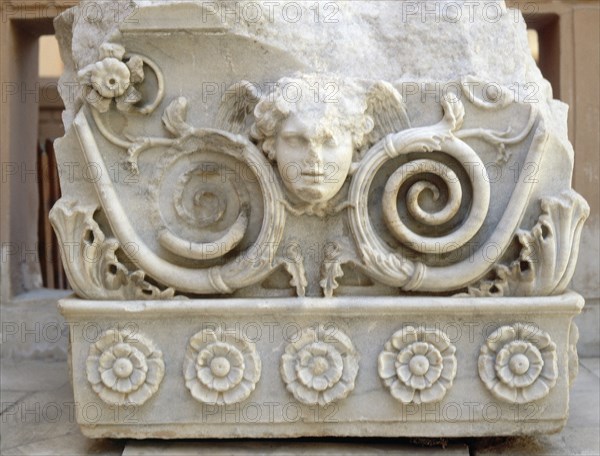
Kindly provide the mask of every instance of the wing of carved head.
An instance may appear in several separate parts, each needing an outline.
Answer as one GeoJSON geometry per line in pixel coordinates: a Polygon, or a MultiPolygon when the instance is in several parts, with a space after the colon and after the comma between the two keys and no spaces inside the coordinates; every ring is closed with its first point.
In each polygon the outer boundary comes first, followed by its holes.
{"type": "Polygon", "coordinates": [[[374,123],[374,127],[367,139],[370,144],[374,144],[389,134],[401,131],[410,127],[410,121],[406,110],[406,106],[400,93],[390,83],[383,81],[379,81],[370,88],[367,94],[367,112],[373,119],[374,123]]]}
{"type": "Polygon", "coordinates": [[[235,84],[228,89],[223,96],[217,117],[217,128],[237,134],[248,132],[250,128],[248,124],[248,120],[253,114],[254,109],[260,100],[260,94],[258,89],[251,83],[247,81],[242,81],[235,84]]]}

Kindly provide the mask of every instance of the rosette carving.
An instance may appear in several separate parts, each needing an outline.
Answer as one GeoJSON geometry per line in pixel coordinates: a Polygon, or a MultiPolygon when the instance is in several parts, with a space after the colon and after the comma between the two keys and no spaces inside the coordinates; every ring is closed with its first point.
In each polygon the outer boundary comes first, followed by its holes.
{"type": "Polygon", "coordinates": [[[91,345],[86,363],[87,378],[93,389],[104,402],[114,405],[122,405],[129,404],[142,405],[152,396],[156,393],[164,376],[165,367],[161,351],[157,350],[149,339],[139,334],[135,334],[122,330],[112,329],[103,333],[97,342],[91,345]]]}
{"type": "Polygon", "coordinates": [[[287,346],[281,360],[280,372],[288,390],[299,402],[309,405],[318,405],[323,406],[345,398],[354,389],[355,381],[358,371],[358,356],[350,338],[337,329],[327,330],[321,325],[317,328],[306,328],[298,339],[287,346]]]}
{"type": "Polygon", "coordinates": [[[544,398],[555,384],[558,377],[556,346],[547,333],[532,325],[518,323],[513,325],[500,327],[489,336],[481,349],[478,363],[480,378],[495,397],[504,401],[518,404],[531,402],[544,398]]]}
{"type": "Polygon", "coordinates": [[[105,124],[103,115],[109,112],[113,101],[115,101],[116,108],[123,113],[133,113],[147,115],[155,111],[164,98],[165,92],[165,86],[164,77],[159,67],[150,59],[144,56],[136,54],[127,54],[125,49],[122,45],[115,43],[105,43],[100,46],[100,60],[89,65],[78,72],[78,77],[84,88],[84,99],[90,105],[93,118],[99,130],[104,137],[113,144],[119,147],[128,148],[133,145],[128,134],[124,139],[116,134],[105,124]],[[154,99],[140,106],[143,99],[142,88],[146,75],[145,66],[151,69],[156,78],[157,86],[154,99]]]}
{"type": "Polygon", "coordinates": [[[197,333],[191,337],[185,354],[183,371],[186,385],[195,399],[204,403],[221,405],[241,402],[248,398],[254,389],[261,375],[261,362],[253,343],[245,340],[241,337],[224,331],[220,327],[215,330],[207,329],[197,333]]]}
{"type": "Polygon", "coordinates": [[[114,98],[118,110],[126,112],[132,110],[134,105],[142,99],[142,95],[134,86],[144,81],[143,59],[136,55],[129,58],[124,63],[125,48],[119,44],[105,43],[100,47],[100,60],[87,66],[78,72],[78,77],[85,87],[85,99],[93,108],[102,113],[107,112],[114,98]]]}
{"type": "Polygon", "coordinates": [[[404,403],[426,403],[437,402],[443,399],[448,389],[452,386],[457,370],[456,349],[445,334],[438,330],[432,330],[421,327],[417,328],[409,326],[396,332],[385,345],[378,359],[378,372],[384,383],[389,389],[393,397],[404,403]]]}

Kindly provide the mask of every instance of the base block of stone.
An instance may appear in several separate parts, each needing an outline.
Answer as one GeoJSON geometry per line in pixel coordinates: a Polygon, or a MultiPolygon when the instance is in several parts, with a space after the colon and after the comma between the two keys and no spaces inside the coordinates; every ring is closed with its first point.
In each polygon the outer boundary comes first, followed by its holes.
{"type": "Polygon", "coordinates": [[[146,442],[131,442],[126,445],[122,456],[152,456],[156,455],[165,456],[194,456],[200,454],[208,454],[216,456],[234,455],[239,456],[269,455],[273,456],[324,455],[354,455],[377,454],[404,456],[422,455],[435,456],[469,456],[468,446],[461,444],[453,444],[445,446],[418,446],[408,442],[400,443],[396,441],[383,443],[357,442],[352,443],[346,442],[317,441],[261,440],[256,441],[240,440],[236,441],[226,440],[218,441],[206,440],[204,441],[167,442],[150,441],[146,442]]]}
{"type": "Polygon", "coordinates": [[[560,296],[516,298],[430,297],[361,297],[266,299],[220,299],[156,301],[89,301],[77,299],[61,299],[59,306],[71,329],[70,357],[78,422],[85,436],[95,438],[268,438],[338,436],[375,437],[450,437],[516,435],[559,432],[568,417],[569,386],[577,372],[576,332],[570,324],[583,305],[583,299],[571,291],[560,296]]]}

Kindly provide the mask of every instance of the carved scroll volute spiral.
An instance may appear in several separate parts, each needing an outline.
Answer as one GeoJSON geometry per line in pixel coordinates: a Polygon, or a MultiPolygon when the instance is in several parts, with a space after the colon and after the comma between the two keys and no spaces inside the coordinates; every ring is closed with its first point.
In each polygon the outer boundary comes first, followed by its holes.
{"type": "MultiPolygon", "coordinates": [[[[272,261],[282,237],[285,224],[285,209],[281,202],[283,198],[283,192],[277,180],[273,179],[272,168],[262,153],[249,141],[240,136],[221,131],[196,129],[184,123],[183,116],[180,120],[179,130],[186,135],[180,138],[172,139],[149,140],[140,144],[140,151],[147,147],[164,146],[174,147],[184,154],[206,149],[217,150],[230,157],[246,164],[256,177],[262,193],[264,211],[262,228],[256,240],[248,250],[226,264],[203,269],[175,265],[158,256],[137,234],[117,193],[84,112],[82,111],[77,116],[74,122],[75,129],[82,147],[86,161],[98,164],[100,178],[94,184],[103,209],[107,214],[111,214],[110,218],[115,237],[123,244],[132,243],[140,247],[135,259],[137,266],[145,271],[156,280],[183,292],[204,294],[211,293],[230,293],[238,289],[260,282],[276,267],[272,261]]],[[[132,156],[137,157],[139,150],[135,150],[132,156]]],[[[175,102],[181,104],[181,99],[175,102]]],[[[199,256],[203,253],[200,249],[199,256]]]]}
{"type": "Polygon", "coordinates": [[[154,203],[161,215],[164,227],[160,229],[158,239],[161,246],[181,257],[197,260],[210,260],[224,256],[235,248],[245,236],[249,222],[251,206],[250,195],[244,180],[234,170],[241,164],[225,151],[231,148],[231,143],[216,135],[202,142],[202,149],[198,150],[190,147],[171,155],[166,155],[158,162],[152,193],[155,199],[154,203]],[[212,240],[206,239],[206,233],[211,233],[212,240]]]}
{"type": "MultiPolygon", "coordinates": [[[[258,181],[262,195],[264,213],[262,226],[257,238],[247,251],[239,254],[237,258],[221,266],[212,267],[209,272],[212,283],[218,292],[227,293],[253,284],[261,280],[271,272],[275,252],[282,238],[285,224],[285,209],[281,202],[283,200],[282,189],[273,177],[273,171],[263,154],[251,143],[240,136],[228,134],[220,131],[197,130],[195,139],[191,140],[191,149],[195,150],[200,139],[203,150],[212,149],[222,154],[247,165],[258,181]]],[[[223,256],[241,240],[248,225],[248,210],[249,202],[240,197],[240,211],[238,217],[225,236],[212,244],[224,246],[220,248],[219,256],[223,256]]],[[[184,154],[191,150],[183,144],[184,154]]],[[[205,252],[201,247],[198,252],[205,252]]],[[[189,248],[190,243],[186,242],[189,248]]]]}
{"type": "MultiPolygon", "coordinates": [[[[402,155],[440,151],[452,157],[464,166],[485,170],[484,164],[473,149],[455,136],[454,132],[461,128],[464,115],[464,106],[455,96],[449,96],[442,100],[445,115],[441,122],[431,127],[412,128],[386,137],[368,152],[351,184],[350,193],[351,208],[349,216],[351,228],[362,258],[371,275],[382,283],[410,290],[418,288],[426,269],[425,265],[411,261],[396,252],[390,250],[375,232],[369,220],[368,201],[369,189],[376,174],[386,162],[402,155]]],[[[446,252],[457,249],[466,244],[481,228],[488,213],[490,197],[490,185],[485,172],[469,173],[473,196],[467,217],[457,229],[446,235],[435,238],[421,235],[412,231],[398,216],[396,199],[401,186],[411,177],[425,173],[437,175],[446,183],[449,196],[445,207],[435,214],[425,211],[419,206],[418,197],[425,188],[433,191],[435,197],[441,191],[428,181],[418,181],[412,185],[407,194],[407,206],[410,214],[421,224],[433,226],[445,223],[458,214],[463,196],[462,185],[455,173],[442,163],[429,159],[420,159],[404,164],[388,180],[383,197],[383,209],[385,222],[393,235],[407,247],[422,253],[437,253],[442,245],[446,252]]]]}

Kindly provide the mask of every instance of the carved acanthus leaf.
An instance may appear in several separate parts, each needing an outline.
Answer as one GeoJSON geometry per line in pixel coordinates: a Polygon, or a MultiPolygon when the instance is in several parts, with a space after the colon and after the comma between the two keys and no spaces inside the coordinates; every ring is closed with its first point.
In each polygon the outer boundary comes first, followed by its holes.
{"type": "Polygon", "coordinates": [[[335,260],[335,261],[328,263],[324,263],[322,267],[322,271],[320,285],[323,291],[325,297],[332,297],[334,292],[339,286],[337,279],[343,277],[344,273],[342,269],[341,265],[339,261],[335,260]]]}
{"type": "Polygon", "coordinates": [[[301,297],[305,296],[306,290],[308,283],[306,276],[304,265],[304,259],[300,250],[296,244],[293,244],[287,248],[286,258],[283,262],[283,265],[286,270],[291,276],[290,285],[296,289],[297,296],[301,297]]]}
{"type": "Polygon", "coordinates": [[[589,206],[581,196],[571,189],[556,197],[543,198],[541,202],[542,213],[537,223],[530,231],[520,230],[516,233],[521,249],[519,257],[509,265],[500,265],[495,268],[495,279],[482,281],[476,285],[469,287],[468,296],[539,296],[560,294],[566,289],[573,275],[577,259],[582,226],[589,215],[589,206]]]}
{"type": "Polygon", "coordinates": [[[497,283],[497,280],[483,280],[477,284],[468,287],[468,292],[458,294],[459,297],[463,296],[482,297],[500,297],[504,296],[505,288],[504,284],[497,283]]]}
{"type": "Polygon", "coordinates": [[[338,288],[339,286],[337,279],[343,277],[344,273],[341,266],[342,265],[342,261],[340,257],[340,246],[334,242],[329,242],[325,248],[325,257],[321,269],[321,278],[320,285],[323,291],[325,297],[332,297],[334,290],[338,288]]]}
{"type": "Polygon", "coordinates": [[[364,246],[361,251],[364,264],[369,271],[380,271],[385,272],[388,277],[401,283],[406,282],[413,276],[415,266],[412,262],[400,255],[390,252],[384,252],[376,250],[369,246],[364,246]]]}
{"type": "Polygon", "coordinates": [[[70,284],[79,296],[89,299],[119,299],[123,300],[144,299],[172,299],[175,293],[172,288],[161,289],[145,280],[145,274],[142,270],[131,271],[117,259],[117,251],[122,247],[116,239],[106,237],[93,217],[99,207],[93,205],[83,206],[74,201],[60,199],[50,212],[50,220],[60,242],[62,258],[70,284]]]}

